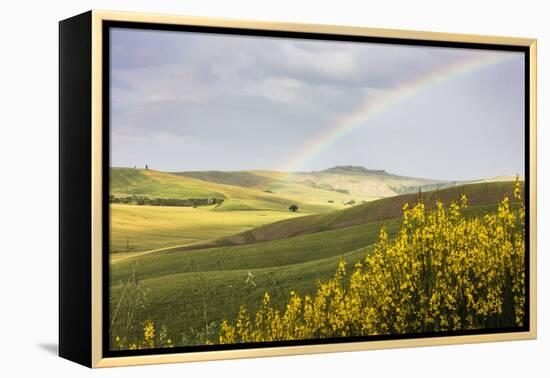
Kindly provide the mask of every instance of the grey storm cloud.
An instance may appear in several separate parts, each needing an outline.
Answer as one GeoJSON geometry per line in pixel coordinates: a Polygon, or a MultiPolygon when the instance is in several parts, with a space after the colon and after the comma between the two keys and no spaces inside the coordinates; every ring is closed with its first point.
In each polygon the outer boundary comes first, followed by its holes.
{"type": "MultiPolygon", "coordinates": [[[[143,165],[146,161],[161,170],[246,169],[277,169],[290,156],[297,155],[306,144],[369,101],[410,81],[450,64],[494,53],[490,51],[347,42],[337,42],[195,33],[120,29],[111,29],[111,164],[117,166],[143,165]]],[[[417,96],[378,117],[367,126],[342,139],[303,169],[322,169],[334,164],[358,164],[377,167],[404,174],[438,178],[471,178],[513,173],[522,169],[523,155],[523,57],[517,53],[517,59],[463,76],[417,96]],[[479,157],[486,149],[485,163],[477,164],[471,159],[453,157],[450,151],[456,154],[458,148],[440,148],[458,142],[468,145],[472,154],[479,157]],[[433,146],[447,165],[426,157],[426,148],[433,146]],[[476,142],[468,141],[467,135],[475,136],[476,142]],[[408,143],[402,135],[409,135],[408,143]]]]}

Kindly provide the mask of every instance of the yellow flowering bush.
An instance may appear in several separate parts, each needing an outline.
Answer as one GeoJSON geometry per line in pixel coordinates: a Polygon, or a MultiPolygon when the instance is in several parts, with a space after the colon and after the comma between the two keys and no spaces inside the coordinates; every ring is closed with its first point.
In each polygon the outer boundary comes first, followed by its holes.
{"type": "Polygon", "coordinates": [[[383,226],[373,251],[367,253],[363,262],[356,262],[348,277],[344,260],[340,262],[334,276],[326,282],[319,282],[315,295],[302,297],[292,291],[285,308],[280,310],[271,304],[269,293],[265,293],[262,303],[254,314],[250,314],[246,306],[242,305],[233,324],[227,321],[222,322],[218,341],[222,344],[366,335],[398,334],[522,326],[525,317],[525,208],[521,196],[521,185],[516,177],[513,205],[505,196],[496,211],[480,216],[471,215],[468,208],[468,198],[464,195],[446,209],[440,199],[432,209],[427,209],[421,199],[413,207],[404,202],[402,226],[394,240],[389,240],[386,230],[383,226]]]}

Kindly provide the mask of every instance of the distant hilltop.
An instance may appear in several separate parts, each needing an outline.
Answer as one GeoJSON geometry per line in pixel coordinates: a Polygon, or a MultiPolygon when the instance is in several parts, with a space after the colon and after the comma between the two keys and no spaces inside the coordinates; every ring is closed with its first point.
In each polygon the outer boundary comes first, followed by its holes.
{"type": "Polygon", "coordinates": [[[346,165],[348,166],[337,166],[323,170],[320,172],[335,173],[354,173],[363,174],[384,175],[392,175],[384,170],[370,169],[360,166],[346,165]]]}

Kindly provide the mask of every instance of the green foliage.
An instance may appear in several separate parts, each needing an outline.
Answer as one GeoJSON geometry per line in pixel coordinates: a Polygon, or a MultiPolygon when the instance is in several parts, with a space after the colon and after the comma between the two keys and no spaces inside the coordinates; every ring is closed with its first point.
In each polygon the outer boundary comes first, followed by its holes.
{"type": "Polygon", "coordinates": [[[159,206],[168,206],[191,207],[205,206],[220,205],[225,200],[211,197],[205,198],[188,198],[184,199],[170,198],[154,198],[135,196],[117,197],[111,194],[109,198],[109,203],[114,204],[131,204],[136,205],[159,206]]]}
{"type": "Polygon", "coordinates": [[[471,216],[468,211],[468,197],[463,193],[459,203],[453,202],[446,210],[441,201],[437,200],[434,208],[429,210],[421,200],[411,209],[406,201],[403,206],[403,221],[395,240],[389,239],[385,226],[381,229],[379,238],[372,252],[367,253],[363,262],[356,261],[349,280],[345,280],[347,271],[345,261],[341,260],[332,279],[318,282],[316,294],[301,296],[291,289],[286,305],[281,307],[272,303],[270,294],[266,292],[254,315],[249,314],[247,305],[241,305],[233,322],[225,320],[221,323],[219,343],[237,343],[367,335],[400,334],[522,326],[525,321],[525,211],[521,196],[521,188],[518,180],[513,193],[517,204],[514,209],[506,195],[496,210],[481,217],[471,216]]]}

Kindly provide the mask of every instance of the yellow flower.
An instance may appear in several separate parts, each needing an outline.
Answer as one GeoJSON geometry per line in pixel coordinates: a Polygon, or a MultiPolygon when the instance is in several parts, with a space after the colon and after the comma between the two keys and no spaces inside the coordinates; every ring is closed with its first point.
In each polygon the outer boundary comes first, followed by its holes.
{"type": "Polygon", "coordinates": [[[434,209],[427,209],[421,199],[413,207],[403,204],[403,222],[394,239],[390,240],[386,227],[382,225],[377,243],[366,254],[363,263],[355,261],[350,277],[346,277],[346,261],[340,260],[332,278],[324,282],[318,282],[316,293],[302,297],[292,290],[282,312],[273,304],[267,291],[253,318],[249,317],[247,308],[243,305],[237,314],[234,327],[225,319],[220,326],[219,343],[285,340],[363,335],[395,334],[474,329],[502,326],[520,326],[524,324],[525,288],[525,273],[524,206],[521,200],[518,178],[513,194],[518,202],[517,215],[512,211],[508,197],[504,197],[495,211],[478,217],[466,216],[463,209],[467,208],[468,198],[462,193],[459,204],[453,201],[447,209],[438,198],[434,209]],[[516,226],[518,219],[523,227],[516,226]]]}
{"type": "Polygon", "coordinates": [[[144,343],[146,347],[150,348],[154,348],[154,342],[155,330],[153,321],[149,320],[148,320],[145,325],[143,329],[144,333],[144,343]]]}

